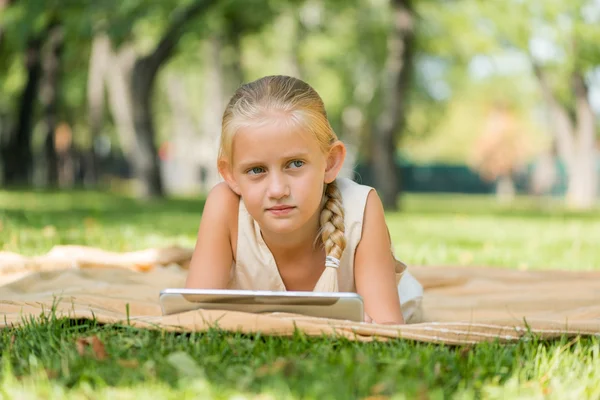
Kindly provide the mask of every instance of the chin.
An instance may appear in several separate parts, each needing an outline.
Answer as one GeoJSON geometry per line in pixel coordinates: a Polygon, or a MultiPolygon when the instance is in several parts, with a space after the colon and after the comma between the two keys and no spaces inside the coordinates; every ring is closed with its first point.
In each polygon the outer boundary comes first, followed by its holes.
{"type": "Polygon", "coordinates": [[[269,221],[265,224],[268,230],[273,233],[280,234],[288,234],[298,230],[300,227],[298,223],[290,220],[277,220],[275,221],[269,221]]]}

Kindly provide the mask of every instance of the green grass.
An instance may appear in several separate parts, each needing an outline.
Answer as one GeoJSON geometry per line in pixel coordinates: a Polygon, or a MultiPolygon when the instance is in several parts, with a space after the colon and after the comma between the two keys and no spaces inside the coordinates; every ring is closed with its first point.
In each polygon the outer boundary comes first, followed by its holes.
{"type": "Polygon", "coordinates": [[[91,321],[53,320],[49,318],[2,334],[3,366],[0,394],[30,393],[47,399],[51,393],[61,399],[66,393],[83,398],[93,392],[101,398],[112,398],[117,393],[128,398],[157,393],[162,397],[185,398],[194,396],[228,398],[236,394],[255,395],[262,393],[264,398],[291,398],[340,399],[400,395],[410,398],[441,398],[450,394],[457,398],[471,399],[482,394],[487,398],[513,398],[518,395],[540,396],[545,394],[557,399],[590,399],[600,397],[600,341],[593,338],[547,343],[530,340],[511,345],[485,344],[472,347],[451,347],[401,341],[365,343],[306,337],[299,333],[292,338],[241,335],[213,330],[206,333],[175,334],[156,331],[136,330],[123,326],[100,326],[91,321]],[[77,340],[95,335],[104,344],[107,358],[98,360],[92,348],[84,348],[83,357],[77,350],[77,340]]]}
{"type": "MultiPolygon", "coordinates": [[[[372,398],[534,398],[579,399],[600,398],[600,338],[540,342],[534,337],[509,345],[490,343],[465,348],[400,341],[361,343],[297,335],[292,338],[241,335],[214,330],[206,333],[179,334],[135,329],[125,326],[104,326],[91,321],[67,321],[46,317],[0,333],[0,398],[140,398],[146,396],[165,398],[313,398],[317,399],[372,398]],[[106,357],[89,346],[82,346],[82,339],[96,336],[104,345],[106,357]]],[[[492,265],[509,268],[555,268],[580,270],[598,268],[600,256],[600,212],[576,213],[563,210],[558,203],[540,207],[529,199],[520,199],[510,207],[499,205],[487,197],[409,195],[403,201],[404,212],[387,216],[398,256],[410,264],[492,265]]],[[[201,199],[176,199],[143,203],[109,193],[74,192],[58,193],[0,191],[0,249],[32,255],[44,253],[57,244],[84,244],[120,251],[172,244],[193,246],[203,204],[201,199]]]]}

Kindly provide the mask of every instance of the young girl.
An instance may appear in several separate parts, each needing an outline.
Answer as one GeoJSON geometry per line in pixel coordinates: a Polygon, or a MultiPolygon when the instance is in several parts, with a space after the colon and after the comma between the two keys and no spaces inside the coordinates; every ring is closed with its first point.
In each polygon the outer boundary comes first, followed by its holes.
{"type": "Polygon", "coordinates": [[[301,80],[284,76],[268,76],[240,87],[232,97],[223,114],[218,169],[225,181],[215,186],[207,197],[186,284],[188,288],[265,290],[282,291],[332,291],[355,292],[363,297],[367,321],[388,324],[400,324],[418,318],[423,288],[393,255],[382,204],[374,189],[337,176],[343,164],[346,152],[345,146],[338,140],[329,123],[322,100],[314,89],[301,80]]]}

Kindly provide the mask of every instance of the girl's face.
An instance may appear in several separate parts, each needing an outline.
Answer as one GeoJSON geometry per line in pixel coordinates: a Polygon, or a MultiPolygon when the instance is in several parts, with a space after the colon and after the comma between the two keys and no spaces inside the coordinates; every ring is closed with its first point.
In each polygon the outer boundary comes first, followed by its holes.
{"type": "Polygon", "coordinates": [[[261,126],[242,128],[236,134],[233,141],[230,185],[242,198],[249,213],[259,224],[262,230],[277,234],[291,233],[303,227],[308,223],[318,221],[324,188],[324,184],[334,181],[338,169],[331,168],[331,157],[323,153],[316,140],[310,133],[304,132],[298,127],[292,127],[275,119],[273,123],[265,124],[261,126]]]}

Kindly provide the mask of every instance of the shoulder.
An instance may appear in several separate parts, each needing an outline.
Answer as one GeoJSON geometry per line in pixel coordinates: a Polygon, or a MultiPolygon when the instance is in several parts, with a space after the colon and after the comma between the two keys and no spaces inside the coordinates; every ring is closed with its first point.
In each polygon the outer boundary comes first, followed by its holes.
{"type": "Polygon", "coordinates": [[[364,213],[363,221],[363,225],[366,225],[366,227],[373,227],[381,229],[383,227],[387,230],[387,225],[385,219],[385,211],[380,197],[375,189],[372,189],[367,196],[364,213]]]}
{"type": "Polygon", "coordinates": [[[202,219],[206,218],[211,222],[228,228],[234,241],[237,237],[237,222],[239,210],[240,197],[232,190],[226,182],[220,182],[211,189],[207,197],[202,215],[202,219]]]}
{"type": "Polygon", "coordinates": [[[355,268],[361,268],[360,265],[368,265],[369,269],[376,265],[392,265],[392,272],[395,261],[392,248],[391,237],[386,219],[386,213],[382,202],[376,190],[374,189],[369,193],[365,207],[362,226],[361,227],[361,237],[356,250],[355,259],[355,268]]]}
{"type": "Polygon", "coordinates": [[[355,222],[362,224],[366,207],[369,202],[368,198],[372,197],[372,193],[375,193],[375,189],[369,186],[358,183],[348,178],[337,178],[336,182],[342,198],[343,205],[347,219],[346,223],[351,223],[355,222]]]}
{"type": "Polygon", "coordinates": [[[239,205],[240,198],[229,186],[226,182],[221,182],[217,184],[210,190],[206,199],[205,207],[210,206],[212,207],[217,206],[224,211],[231,211],[235,209],[237,214],[237,209],[239,205]]]}
{"type": "Polygon", "coordinates": [[[372,187],[360,184],[348,178],[337,178],[336,182],[341,195],[345,210],[347,209],[353,210],[362,216],[363,211],[369,195],[374,190],[372,187]]]}
{"type": "Polygon", "coordinates": [[[371,187],[357,182],[349,178],[342,177],[338,177],[336,180],[337,185],[341,192],[345,192],[348,194],[367,193],[374,189],[371,187]]]}
{"type": "Polygon", "coordinates": [[[358,248],[368,252],[378,252],[385,249],[389,250],[391,247],[389,230],[386,219],[386,213],[381,199],[376,190],[373,189],[368,193],[364,208],[361,227],[361,236],[359,242],[358,248]]]}

